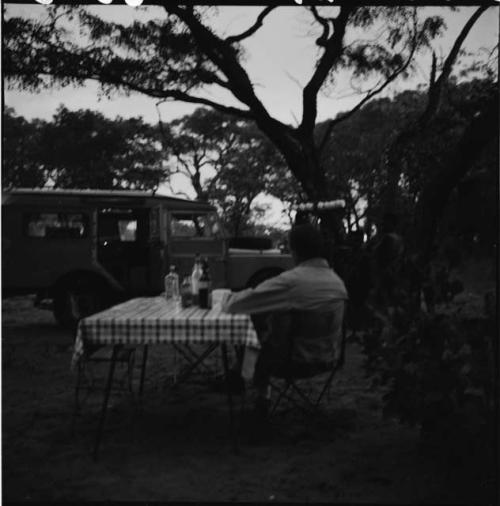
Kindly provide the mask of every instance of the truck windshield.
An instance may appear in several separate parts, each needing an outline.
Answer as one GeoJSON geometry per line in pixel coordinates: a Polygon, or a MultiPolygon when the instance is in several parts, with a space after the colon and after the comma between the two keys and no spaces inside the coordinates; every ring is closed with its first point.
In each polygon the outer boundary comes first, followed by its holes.
{"type": "Polygon", "coordinates": [[[172,213],[171,218],[171,233],[172,237],[183,238],[218,238],[222,237],[222,230],[216,213],[172,213]]]}

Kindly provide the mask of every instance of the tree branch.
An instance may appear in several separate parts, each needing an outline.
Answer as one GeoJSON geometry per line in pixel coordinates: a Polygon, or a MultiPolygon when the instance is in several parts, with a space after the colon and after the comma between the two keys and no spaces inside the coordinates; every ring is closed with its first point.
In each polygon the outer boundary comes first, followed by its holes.
{"type": "Polygon", "coordinates": [[[448,80],[461,47],[466,37],[477,20],[489,6],[480,6],[472,15],[465,24],[455,41],[450,52],[445,60],[440,76],[436,80],[432,81],[429,89],[427,106],[419,120],[419,128],[425,127],[429,122],[437,111],[439,107],[442,90],[448,80]]]}
{"type": "Polygon", "coordinates": [[[225,113],[248,119],[255,119],[251,111],[223,105],[208,99],[201,97],[194,96],[180,90],[165,90],[149,88],[133,83],[127,81],[120,78],[99,76],[90,77],[89,75],[88,79],[91,79],[108,84],[124,86],[140,93],[157,98],[164,99],[171,99],[188,103],[194,103],[208,106],[225,113]]]}
{"type": "Polygon", "coordinates": [[[315,5],[310,6],[311,11],[316,20],[321,24],[323,28],[323,32],[321,36],[316,40],[316,44],[322,47],[326,47],[328,39],[330,32],[330,27],[329,20],[319,15],[319,13],[315,5]]]}
{"type": "Polygon", "coordinates": [[[253,35],[263,24],[264,19],[270,12],[276,8],[276,6],[267,6],[259,15],[255,23],[248,29],[244,32],[239,35],[230,36],[225,39],[225,42],[230,44],[236,42],[238,42],[253,35]]]}
{"type": "Polygon", "coordinates": [[[303,110],[302,121],[299,127],[302,133],[311,134],[313,131],[317,115],[317,95],[327,76],[333,67],[335,63],[342,55],[343,44],[343,40],[349,15],[353,12],[353,7],[343,4],[340,8],[340,14],[333,20],[334,32],[325,45],[325,51],[320,59],[310,80],[303,90],[303,110]]]}
{"type": "Polygon", "coordinates": [[[324,148],[330,135],[335,125],[347,119],[360,109],[363,105],[376,95],[381,92],[402,73],[407,69],[411,62],[415,53],[417,46],[417,35],[414,34],[411,51],[405,63],[400,68],[395,71],[386,79],[384,83],[368,92],[362,100],[348,112],[330,121],[320,144],[319,149],[320,155],[324,148]]]}
{"type": "Polygon", "coordinates": [[[163,6],[167,13],[174,14],[188,27],[200,50],[226,77],[228,82],[228,88],[239,101],[247,105],[252,112],[253,116],[248,113],[242,117],[252,118],[260,122],[261,127],[267,126],[268,130],[271,125],[280,129],[290,131],[290,127],[271,117],[262,103],[255,94],[251,81],[238,60],[238,54],[234,47],[216,35],[199,21],[193,11],[172,3],[169,3],[163,6]]]}

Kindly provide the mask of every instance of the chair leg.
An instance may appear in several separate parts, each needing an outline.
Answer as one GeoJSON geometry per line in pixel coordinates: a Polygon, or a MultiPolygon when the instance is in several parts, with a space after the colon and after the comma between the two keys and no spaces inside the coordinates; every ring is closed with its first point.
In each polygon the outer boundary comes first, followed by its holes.
{"type": "Polygon", "coordinates": [[[298,393],[298,394],[307,405],[315,411],[317,410],[316,404],[312,402],[296,384],[292,382],[291,387],[294,391],[298,393]]]}
{"type": "Polygon", "coordinates": [[[283,389],[279,391],[278,397],[277,398],[274,404],[269,413],[269,416],[272,416],[275,412],[283,397],[290,397],[286,395],[290,387],[290,383],[287,383],[283,389]]]}
{"type": "Polygon", "coordinates": [[[320,393],[320,394],[315,402],[315,406],[318,407],[325,393],[328,391],[328,396],[329,394],[331,385],[334,378],[338,370],[340,369],[341,365],[340,363],[337,363],[332,370],[329,375],[320,393]]]}

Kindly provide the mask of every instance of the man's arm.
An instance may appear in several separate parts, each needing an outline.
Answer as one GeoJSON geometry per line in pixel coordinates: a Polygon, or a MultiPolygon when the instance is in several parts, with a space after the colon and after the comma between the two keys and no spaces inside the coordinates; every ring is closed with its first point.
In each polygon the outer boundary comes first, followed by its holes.
{"type": "Polygon", "coordinates": [[[290,305],[289,300],[289,294],[291,285],[287,271],[277,276],[269,279],[263,282],[254,288],[249,288],[231,295],[223,306],[223,310],[229,313],[242,313],[255,314],[289,309],[290,305]]]}

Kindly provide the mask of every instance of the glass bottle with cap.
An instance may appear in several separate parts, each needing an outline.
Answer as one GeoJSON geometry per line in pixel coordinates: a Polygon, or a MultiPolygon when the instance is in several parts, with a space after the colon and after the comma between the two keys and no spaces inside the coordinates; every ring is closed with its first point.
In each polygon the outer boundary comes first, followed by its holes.
{"type": "Polygon", "coordinates": [[[193,301],[195,305],[199,303],[198,299],[199,295],[199,283],[202,273],[202,267],[201,258],[199,253],[195,254],[195,259],[191,276],[191,286],[193,297],[193,301]]]}
{"type": "Polygon", "coordinates": [[[165,293],[165,297],[167,301],[172,299],[177,301],[179,298],[179,278],[176,272],[176,268],[174,264],[170,266],[170,271],[165,277],[164,281],[165,293]]]}

